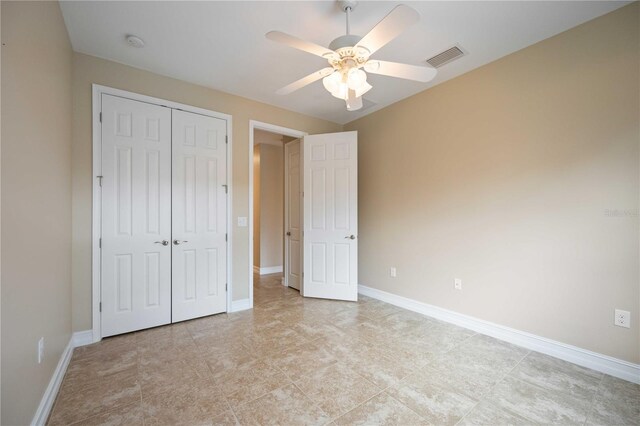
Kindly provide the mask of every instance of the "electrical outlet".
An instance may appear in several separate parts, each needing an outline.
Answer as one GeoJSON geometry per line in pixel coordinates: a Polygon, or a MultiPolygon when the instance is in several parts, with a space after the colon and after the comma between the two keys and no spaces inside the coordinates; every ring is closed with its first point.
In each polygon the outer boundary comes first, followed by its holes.
{"type": "Polygon", "coordinates": [[[248,225],[248,218],[246,217],[237,217],[237,226],[240,227],[247,227],[248,225]]]}
{"type": "Polygon", "coordinates": [[[397,272],[395,267],[391,267],[390,270],[390,277],[395,278],[397,276],[397,272]]]}
{"type": "Polygon", "coordinates": [[[454,288],[457,290],[462,290],[462,280],[458,278],[455,278],[454,281],[454,288]]]}
{"type": "Polygon", "coordinates": [[[41,337],[38,342],[37,351],[37,357],[39,365],[42,362],[44,358],[44,339],[45,338],[41,337]]]}
{"type": "Polygon", "coordinates": [[[621,327],[630,328],[630,313],[631,312],[618,309],[615,309],[615,313],[614,324],[621,327]]]}

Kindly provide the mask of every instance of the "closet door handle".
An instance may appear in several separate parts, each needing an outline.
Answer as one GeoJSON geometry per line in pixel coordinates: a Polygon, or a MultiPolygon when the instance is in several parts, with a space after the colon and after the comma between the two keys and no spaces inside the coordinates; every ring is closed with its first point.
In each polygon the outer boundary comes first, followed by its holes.
{"type": "Polygon", "coordinates": [[[287,232],[286,234],[287,236],[291,236],[291,232],[287,232]]]}
{"type": "Polygon", "coordinates": [[[154,244],[161,244],[161,245],[165,246],[169,245],[169,241],[167,240],[163,240],[161,241],[155,241],[154,244]]]}
{"type": "Polygon", "coordinates": [[[179,240],[177,239],[173,241],[174,246],[175,245],[178,245],[189,242],[186,240],[179,240]]]}

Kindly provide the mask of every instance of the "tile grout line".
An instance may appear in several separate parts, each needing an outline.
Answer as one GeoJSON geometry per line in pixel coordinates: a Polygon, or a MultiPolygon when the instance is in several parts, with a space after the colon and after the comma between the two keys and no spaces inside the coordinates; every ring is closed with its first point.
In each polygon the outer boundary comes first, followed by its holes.
{"type": "Polygon", "coordinates": [[[386,388],[384,392],[391,398],[414,413],[421,419],[428,421],[424,416],[417,412],[407,405],[387,392],[385,391],[390,388],[390,386],[386,388]]]}
{"type": "Polygon", "coordinates": [[[324,414],[326,415],[329,420],[326,424],[327,424],[333,421],[332,417],[322,409],[319,405],[315,403],[313,399],[308,396],[295,382],[292,382],[293,386],[300,391],[305,398],[310,401],[312,405],[318,409],[324,414]]]}
{"type": "MultiPolygon", "coordinates": [[[[532,353],[529,349],[526,354],[510,369],[495,382],[487,391],[476,403],[471,409],[466,412],[456,424],[457,425],[461,423],[481,402],[486,400],[493,390],[507,377],[532,353]]],[[[489,402],[489,404],[494,405],[489,402]]]]}
{"type": "Polygon", "coordinates": [[[596,399],[596,398],[600,392],[602,383],[604,380],[605,374],[602,374],[599,381],[595,391],[591,399],[589,409],[584,420],[583,425],[586,425],[590,418],[593,411],[594,403],[596,399]]]}
{"type": "Polygon", "coordinates": [[[334,422],[337,420],[345,416],[360,407],[384,392],[384,389],[383,389],[364,401],[358,404],[351,409],[332,420],[330,420],[334,422]]]}

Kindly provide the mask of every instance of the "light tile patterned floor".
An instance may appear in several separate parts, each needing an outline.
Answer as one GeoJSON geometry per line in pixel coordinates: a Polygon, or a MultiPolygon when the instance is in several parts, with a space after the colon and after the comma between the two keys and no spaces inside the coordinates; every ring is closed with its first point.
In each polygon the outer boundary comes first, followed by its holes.
{"type": "Polygon", "coordinates": [[[617,425],[640,424],[640,386],[524,349],[364,297],[357,303],[301,298],[298,292],[280,285],[280,276],[273,275],[254,279],[255,308],[251,311],[214,316],[103,340],[97,344],[76,349],[50,419],[50,425],[75,424],[259,425],[388,424],[404,425],[599,424],[617,425]]]}

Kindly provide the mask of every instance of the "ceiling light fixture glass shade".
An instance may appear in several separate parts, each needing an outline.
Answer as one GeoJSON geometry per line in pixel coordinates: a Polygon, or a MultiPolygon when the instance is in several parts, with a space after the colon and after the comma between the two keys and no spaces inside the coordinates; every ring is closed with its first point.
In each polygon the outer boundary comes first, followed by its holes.
{"type": "Polygon", "coordinates": [[[331,74],[323,79],[323,84],[326,90],[330,92],[335,97],[346,101],[347,102],[349,98],[349,90],[354,90],[356,98],[359,98],[371,89],[372,86],[366,82],[367,76],[363,70],[356,68],[351,68],[345,73],[339,71],[335,71],[331,74]]]}
{"type": "Polygon", "coordinates": [[[365,84],[367,84],[367,75],[362,69],[353,68],[348,71],[347,76],[347,84],[349,88],[356,91],[361,88],[365,84]]]}

